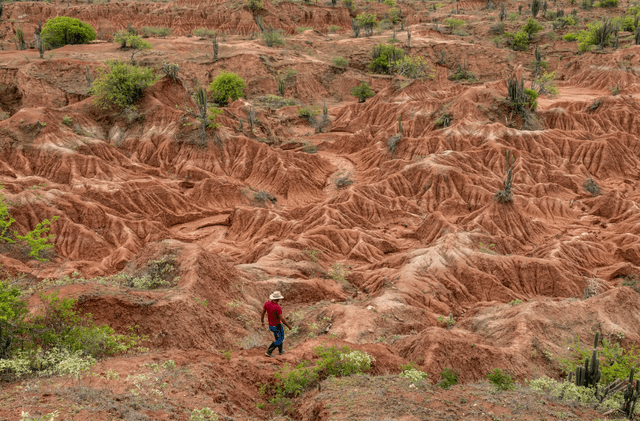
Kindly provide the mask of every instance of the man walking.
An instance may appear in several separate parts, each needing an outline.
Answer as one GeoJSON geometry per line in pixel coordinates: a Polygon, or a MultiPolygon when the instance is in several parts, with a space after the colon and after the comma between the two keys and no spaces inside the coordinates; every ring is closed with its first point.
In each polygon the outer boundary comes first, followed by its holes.
{"type": "Polygon", "coordinates": [[[281,291],[276,291],[268,297],[270,300],[265,303],[261,317],[262,326],[264,327],[264,317],[266,312],[268,317],[269,329],[274,333],[275,341],[271,344],[266,352],[267,357],[272,357],[272,352],[277,348],[279,349],[279,353],[281,356],[284,352],[283,348],[284,334],[284,329],[282,324],[286,325],[291,331],[291,327],[282,314],[282,310],[278,302],[284,298],[280,292],[281,291]]]}

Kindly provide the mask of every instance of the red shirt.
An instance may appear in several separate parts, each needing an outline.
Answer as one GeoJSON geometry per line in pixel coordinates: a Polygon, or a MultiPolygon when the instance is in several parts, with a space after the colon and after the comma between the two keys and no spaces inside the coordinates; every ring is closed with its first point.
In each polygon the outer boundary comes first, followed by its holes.
{"type": "Polygon", "coordinates": [[[281,323],[279,316],[282,314],[282,310],[280,306],[276,303],[272,301],[267,301],[262,309],[266,310],[268,317],[268,321],[270,326],[276,326],[281,323]]]}

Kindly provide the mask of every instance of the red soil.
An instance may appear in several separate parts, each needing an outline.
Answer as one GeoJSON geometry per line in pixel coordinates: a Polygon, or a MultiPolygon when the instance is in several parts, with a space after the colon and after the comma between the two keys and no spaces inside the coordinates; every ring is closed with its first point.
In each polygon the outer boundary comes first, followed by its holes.
{"type": "MultiPolygon", "coordinates": [[[[387,41],[390,33],[355,39],[346,35],[351,19],[345,7],[265,3],[264,23],[292,35],[303,25],[315,28],[287,39],[287,49],[273,49],[245,36],[259,31],[250,11],[240,3],[180,1],[168,4],[115,2],[106,4],[16,3],[5,6],[0,39],[10,40],[16,27],[22,25],[29,40],[37,22],[59,14],[79,17],[106,35],[128,26],[171,26],[175,35],[167,39],[149,39],[155,49],[138,57],[139,64],[158,67],[163,61],[178,62],[183,82],[160,81],[147,91],[132,119],[94,107],[85,78],[107,59],[128,57],[113,42],[60,48],[50,60],[39,60],[35,51],[0,50],[0,110],[10,117],[0,123],[0,180],[18,231],[27,232],[43,219],[60,216],[52,226],[57,256],[44,265],[8,253],[0,256],[5,271],[30,274],[35,280],[61,277],[79,270],[85,278],[134,271],[165,254],[175,255],[181,278],[175,290],[133,291],[91,283],[63,286],[60,294],[79,298],[79,307],[120,331],[137,324],[140,333],[149,335],[153,354],[102,361],[94,371],[115,367],[124,374],[146,361],[174,358],[179,366],[215,367],[215,376],[201,375],[203,384],[215,377],[232,382],[221,391],[174,399],[186,408],[209,406],[232,417],[265,419],[269,413],[257,409],[259,383],[272,382],[276,368],[311,357],[318,340],[300,340],[283,359],[262,361],[262,349],[240,350],[240,340],[255,335],[260,346],[269,342],[258,321],[263,302],[273,289],[284,292],[286,315],[298,310],[311,337],[322,333],[329,315],[334,342],[366,350],[376,357],[375,373],[397,373],[399,364],[415,361],[435,379],[444,367],[455,368],[463,381],[477,381],[495,367],[509,369],[520,380],[542,374],[558,376],[558,366],[544,357],[544,351],[560,355],[574,334],[588,340],[595,329],[628,345],[640,341],[640,298],[621,278],[640,275],[639,102],[640,47],[574,57],[574,45],[550,38],[547,30],[536,40],[559,81],[560,96],[540,98],[535,130],[523,130],[523,122],[507,109],[504,73],[527,74],[532,55],[496,48],[489,39],[484,3],[459,2],[473,37],[457,37],[434,31],[414,6],[402,5],[412,29],[411,52],[425,56],[437,72],[433,80],[409,81],[364,73],[372,44],[387,41]],[[218,119],[222,126],[204,149],[196,146],[195,120],[186,114],[195,77],[207,84],[221,70],[234,70],[248,82],[247,98],[231,103],[218,119]],[[260,124],[250,134],[247,117],[255,97],[276,92],[275,74],[296,71],[287,81],[286,96],[330,109],[331,130],[316,134],[295,108],[256,109],[260,124]],[[503,185],[506,149],[515,156],[513,204],[498,204],[492,197],[503,185]],[[209,41],[184,37],[201,26],[226,32],[218,62],[212,62],[209,41]],[[447,79],[464,57],[480,82],[458,84],[447,79]],[[377,96],[360,105],[348,93],[363,79],[370,83],[377,96]],[[401,114],[404,133],[393,154],[386,147],[401,114]],[[336,262],[350,270],[345,283],[324,276],[336,262]],[[599,295],[582,301],[587,279],[600,279],[599,295]],[[591,176],[604,192],[594,198],[582,185],[591,176]],[[329,64],[332,56],[349,57],[350,67],[343,71],[329,64]],[[453,115],[452,126],[442,130],[434,124],[444,111],[453,115]],[[354,184],[337,190],[333,180],[348,173],[354,184]],[[253,192],[269,191],[278,201],[255,202],[253,192]],[[457,323],[449,331],[438,318],[452,314],[457,323]],[[344,28],[339,35],[325,35],[332,24],[344,28]],[[230,364],[217,351],[233,349],[230,364]],[[621,93],[613,97],[608,89],[617,84],[621,93]],[[73,119],[70,126],[61,123],[66,115],[73,119]],[[445,64],[436,64],[445,50],[445,64]],[[304,152],[311,145],[319,152],[304,152]]],[[[375,3],[372,8],[381,18],[389,7],[375,3]]],[[[306,402],[298,416],[306,420],[310,410],[306,402]]],[[[17,405],[0,416],[18,416],[17,405]]],[[[396,35],[405,44],[406,31],[396,35]]],[[[442,20],[447,10],[433,15],[442,20]]]]}

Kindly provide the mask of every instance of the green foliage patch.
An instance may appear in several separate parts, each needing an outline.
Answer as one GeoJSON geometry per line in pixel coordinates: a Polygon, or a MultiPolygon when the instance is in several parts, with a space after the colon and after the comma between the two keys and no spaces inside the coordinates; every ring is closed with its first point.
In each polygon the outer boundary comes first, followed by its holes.
{"type": "Polygon", "coordinates": [[[94,97],[94,103],[98,108],[105,109],[113,107],[126,108],[131,106],[142,97],[144,90],[156,82],[156,77],[151,69],[135,66],[121,61],[111,60],[106,62],[108,68],[97,68],[98,75],[91,87],[90,92],[94,97]]]}
{"type": "Polygon", "coordinates": [[[42,29],[41,35],[44,42],[51,48],[57,48],[71,44],[85,44],[96,39],[96,32],[90,25],[76,18],[61,16],[48,19],[42,29]]]}

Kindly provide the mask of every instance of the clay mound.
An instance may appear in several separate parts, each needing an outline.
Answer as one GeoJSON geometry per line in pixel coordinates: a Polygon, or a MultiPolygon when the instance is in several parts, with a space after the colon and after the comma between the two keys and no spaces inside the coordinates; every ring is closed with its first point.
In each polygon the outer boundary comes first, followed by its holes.
{"type": "Polygon", "coordinates": [[[150,262],[168,256],[175,262],[179,276],[178,289],[153,291],[117,290],[97,286],[81,287],[71,286],[63,288],[61,292],[75,295],[82,310],[91,313],[97,323],[108,323],[117,330],[124,331],[130,326],[138,325],[138,332],[149,336],[151,345],[155,348],[200,349],[218,349],[230,346],[239,337],[247,333],[238,321],[230,322],[224,314],[226,303],[239,298],[238,293],[232,286],[240,281],[240,275],[235,268],[217,254],[205,251],[198,246],[171,241],[148,244],[129,264],[124,273],[134,277],[143,275],[150,262]],[[202,300],[218,304],[204,306],[202,300]]]}

